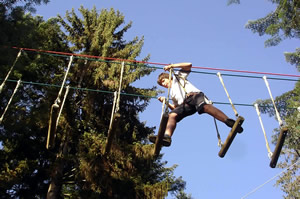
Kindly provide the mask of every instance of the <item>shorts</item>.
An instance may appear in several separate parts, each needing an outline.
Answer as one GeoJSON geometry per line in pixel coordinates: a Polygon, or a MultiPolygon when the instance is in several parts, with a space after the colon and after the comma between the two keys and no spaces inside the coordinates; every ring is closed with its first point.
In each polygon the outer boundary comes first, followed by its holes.
{"type": "Polygon", "coordinates": [[[198,92],[200,93],[194,93],[188,96],[181,105],[178,106],[169,113],[175,113],[177,114],[176,118],[176,122],[178,122],[182,120],[183,118],[191,115],[197,112],[200,114],[204,113],[203,110],[204,105],[208,104],[212,104],[210,100],[205,96],[203,92],[198,92]]]}

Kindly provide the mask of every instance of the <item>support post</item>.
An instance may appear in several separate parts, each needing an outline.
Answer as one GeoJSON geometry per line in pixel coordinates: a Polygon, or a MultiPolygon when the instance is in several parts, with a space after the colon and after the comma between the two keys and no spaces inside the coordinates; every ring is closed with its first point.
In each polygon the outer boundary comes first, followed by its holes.
{"type": "Polygon", "coordinates": [[[225,142],[222,147],[218,154],[222,159],[224,157],[231,144],[237,133],[237,128],[241,126],[244,121],[244,118],[240,116],[237,119],[225,141],[225,142]]]}
{"type": "Polygon", "coordinates": [[[272,158],[270,162],[270,166],[271,168],[275,168],[282,148],[285,140],[285,138],[288,132],[288,128],[286,127],[282,127],[277,142],[275,149],[273,153],[272,158]]]}

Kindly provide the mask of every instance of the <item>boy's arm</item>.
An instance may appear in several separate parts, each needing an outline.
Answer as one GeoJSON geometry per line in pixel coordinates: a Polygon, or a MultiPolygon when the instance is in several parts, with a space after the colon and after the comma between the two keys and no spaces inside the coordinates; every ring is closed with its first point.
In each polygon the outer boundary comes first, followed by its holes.
{"type": "Polygon", "coordinates": [[[164,70],[167,71],[168,71],[172,68],[180,68],[184,71],[189,72],[191,71],[192,63],[186,62],[181,63],[171,64],[164,67],[164,70]]]}
{"type": "MultiPolygon", "coordinates": [[[[168,106],[172,111],[175,107],[175,105],[169,103],[168,106]]],[[[161,102],[163,102],[165,99],[165,97],[160,97],[157,99],[161,102]]]]}

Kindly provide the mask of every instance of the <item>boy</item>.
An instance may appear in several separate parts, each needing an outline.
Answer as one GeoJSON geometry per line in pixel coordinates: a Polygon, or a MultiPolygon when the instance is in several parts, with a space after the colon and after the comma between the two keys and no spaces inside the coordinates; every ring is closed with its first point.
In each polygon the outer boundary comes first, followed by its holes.
{"type": "MultiPolygon", "coordinates": [[[[158,84],[166,88],[170,87],[170,97],[174,104],[169,104],[170,111],[166,129],[163,140],[163,146],[171,146],[171,138],[174,132],[177,123],[181,121],[184,118],[197,112],[198,114],[207,113],[232,128],[235,122],[234,120],[230,119],[220,110],[213,106],[206,96],[202,92],[186,79],[191,71],[192,63],[178,63],[176,64],[171,64],[164,67],[164,71],[168,71],[172,68],[176,68],[180,69],[173,76],[169,83],[169,73],[161,73],[158,78],[158,84]]],[[[149,138],[150,142],[155,143],[157,136],[151,135],[149,138]]],[[[165,99],[164,97],[160,97],[157,99],[162,103],[165,99]]],[[[237,129],[237,132],[241,133],[243,130],[242,126],[237,129]]]]}

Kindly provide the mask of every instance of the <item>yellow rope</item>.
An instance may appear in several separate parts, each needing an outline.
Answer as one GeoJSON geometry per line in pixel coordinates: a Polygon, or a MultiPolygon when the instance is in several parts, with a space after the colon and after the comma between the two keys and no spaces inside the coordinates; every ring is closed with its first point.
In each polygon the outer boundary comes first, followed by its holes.
{"type": "Polygon", "coordinates": [[[226,88],[220,72],[217,73],[217,74],[224,89],[231,105],[236,117],[238,117],[239,116],[237,111],[232,101],[226,88]]]}
{"type": "Polygon", "coordinates": [[[0,125],[2,122],[5,114],[8,109],[9,105],[10,105],[13,98],[19,87],[21,83],[21,80],[18,80],[17,84],[9,101],[0,119],[0,125]]]}
{"type": "Polygon", "coordinates": [[[254,105],[256,109],[256,110],[260,123],[264,136],[266,144],[266,147],[268,152],[268,156],[271,160],[273,153],[271,151],[268,141],[265,130],[263,124],[261,117],[261,112],[260,114],[259,108],[257,103],[254,104],[254,105]]]}

